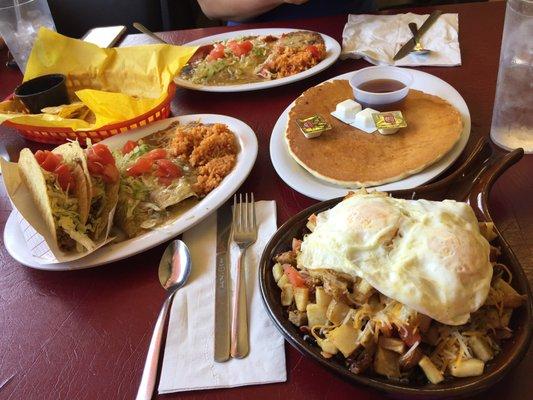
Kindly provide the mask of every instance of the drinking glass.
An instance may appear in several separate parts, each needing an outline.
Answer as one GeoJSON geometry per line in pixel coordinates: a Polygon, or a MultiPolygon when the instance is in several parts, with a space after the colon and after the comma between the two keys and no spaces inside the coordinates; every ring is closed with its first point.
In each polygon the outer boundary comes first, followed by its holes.
{"type": "Polygon", "coordinates": [[[4,39],[9,49],[21,71],[25,71],[27,61],[39,28],[43,26],[55,30],[55,26],[46,0],[0,0],[0,34],[4,39]]]}
{"type": "Polygon", "coordinates": [[[533,0],[508,0],[506,10],[494,107],[491,131],[491,138],[498,145],[507,150],[511,150],[522,147],[526,153],[533,153],[533,0]]]}

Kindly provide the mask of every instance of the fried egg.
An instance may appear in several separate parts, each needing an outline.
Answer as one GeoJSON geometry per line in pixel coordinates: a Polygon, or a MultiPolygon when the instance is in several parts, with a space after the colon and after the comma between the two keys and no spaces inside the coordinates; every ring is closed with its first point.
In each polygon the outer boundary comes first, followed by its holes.
{"type": "Polygon", "coordinates": [[[348,197],[333,208],[317,215],[315,229],[304,238],[298,258],[298,264],[308,269],[329,269],[365,279],[378,291],[444,324],[459,325],[466,323],[473,312],[483,305],[488,294],[492,275],[492,267],[489,259],[490,245],[480,232],[477,220],[469,204],[449,200],[438,201],[396,199],[379,192],[368,193],[361,191],[348,197]]]}

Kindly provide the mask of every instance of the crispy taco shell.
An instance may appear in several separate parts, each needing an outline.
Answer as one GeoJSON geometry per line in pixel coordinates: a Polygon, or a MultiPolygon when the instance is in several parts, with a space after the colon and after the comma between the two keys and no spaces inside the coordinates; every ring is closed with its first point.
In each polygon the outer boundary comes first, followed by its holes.
{"type": "MultiPolygon", "coordinates": [[[[18,165],[21,177],[31,194],[34,202],[43,219],[48,230],[60,249],[65,251],[69,251],[76,247],[75,242],[79,243],[88,250],[93,250],[95,246],[93,242],[84,233],[76,231],[75,227],[71,224],[58,225],[57,221],[61,219],[55,217],[49,193],[50,189],[43,171],[32,152],[28,149],[23,149],[20,153],[18,165]]],[[[71,166],[71,170],[76,182],[76,189],[73,195],[77,200],[78,210],[81,222],[83,223],[83,213],[85,213],[85,221],[88,208],[88,190],[87,179],[80,162],[71,163],[64,159],[71,166]]],[[[56,153],[64,155],[60,151],[56,153]]]]}

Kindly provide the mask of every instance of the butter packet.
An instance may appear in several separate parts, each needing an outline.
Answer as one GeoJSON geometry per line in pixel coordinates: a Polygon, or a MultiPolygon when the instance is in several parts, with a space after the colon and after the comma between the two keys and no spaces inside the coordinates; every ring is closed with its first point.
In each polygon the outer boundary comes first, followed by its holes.
{"type": "Polygon", "coordinates": [[[400,111],[390,111],[386,112],[374,113],[373,112],[372,117],[377,128],[380,133],[385,135],[389,134],[393,134],[397,132],[399,128],[403,128],[407,126],[405,119],[400,111]]]}
{"type": "Polygon", "coordinates": [[[332,129],[332,126],[321,116],[317,114],[306,118],[301,119],[297,119],[297,124],[307,139],[314,138],[320,136],[324,131],[332,129]]]}

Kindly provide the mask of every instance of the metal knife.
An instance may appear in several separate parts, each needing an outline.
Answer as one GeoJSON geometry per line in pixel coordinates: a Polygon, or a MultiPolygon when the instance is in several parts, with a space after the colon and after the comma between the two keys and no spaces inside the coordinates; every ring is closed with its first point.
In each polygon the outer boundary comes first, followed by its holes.
{"type": "Polygon", "coordinates": [[[229,275],[230,266],[229,253],[229,244],[232,220],[232,214],[230,202],[223,205],[217,212],[217,232],[216,255],[216,275],[215,298],[215,307],[214,358],[216,362],[222,362],[227,361],[230,357],[230,320],[229,293],[229,286],[230,282],[229,275]]]}
{"type": "MultiPolygon", "coordinates": [[[[439,10],[434,10],[430,15],[424,22],[418,30],[418,38],[420,39],[434,23],[443,12],[439,10]]],[[[414,37],[407,42],[403,45],[393,58],[394,62],[404,57],[410,53],[414,48],[417,42],[414,37]]]]}

